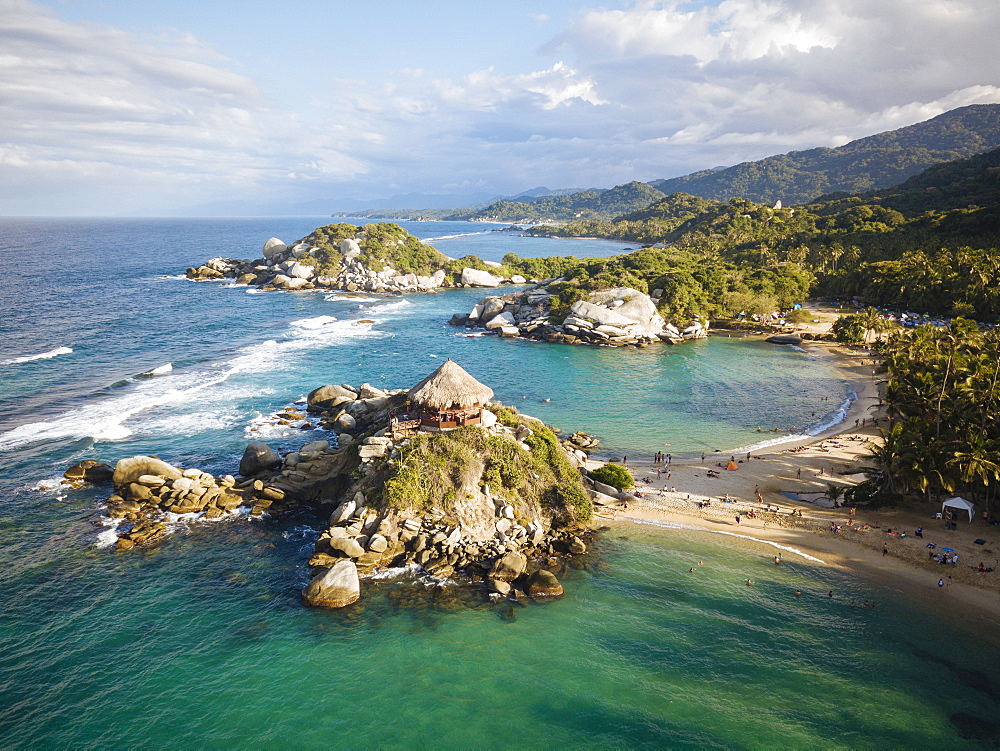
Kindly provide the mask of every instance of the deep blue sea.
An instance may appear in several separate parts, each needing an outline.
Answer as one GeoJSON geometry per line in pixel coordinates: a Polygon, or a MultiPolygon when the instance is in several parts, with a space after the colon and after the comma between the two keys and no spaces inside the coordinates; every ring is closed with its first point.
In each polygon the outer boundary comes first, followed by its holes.
{"type": "MultiPolygon", "coordinates": [[[[127,747],[664,748],[966,747],[995,730],[1000,690],[998,657],[965,632],[911,609],[894,595],[792,554],[779,571],[766,550],[698,531],[619,526],[603,536],[581,568],[565,571],[566,598],[517,608],[465,602],[454,591],[416,588],[389,580],[369,584],[362,602],[340,612],[306,610],[297,600],[319,520],[305,515],[273,521],[241,518],[185,527],[158,546],[118,555],[100,546],[100,506],[107,489],[68,490],[57,481],[67,466],[86,457],[108,461],[144,452],[218,474],[233,472],[247,442],[261,439],[284,451],[325,434],[272,427],[266,418],[325,382],[408,388],[449,356],[495,390],[497,398],[562,428],[596,433],[605,453],[690,455],[753,444],[763,430],[814,431],[835,420],[852,392],[836,372],[806,352],[716,337],[682,346],[627,350],[560,346],[476,336],[446,324],[452,313],[468,311],[484,291],[465,290],[391,298],[312,293],[265,293],[228,284],[187,282],[182,271],[217,255],[254,259],[271,235],[291,243],[330,220],[319,216],[258,219],[1,219],[0,229],[0,462],[0,736],[5,747],[127,747]],[[878,599],[879,608],[849,608],[851,600],[878,599]],[[695,577],[686,573],[695,558],[707,562],[695,577]]],[[[480,224],[430,222],[403,225],[450,256],[612,256],[628,246],[603,241],[527,239],[480,224]]]]}

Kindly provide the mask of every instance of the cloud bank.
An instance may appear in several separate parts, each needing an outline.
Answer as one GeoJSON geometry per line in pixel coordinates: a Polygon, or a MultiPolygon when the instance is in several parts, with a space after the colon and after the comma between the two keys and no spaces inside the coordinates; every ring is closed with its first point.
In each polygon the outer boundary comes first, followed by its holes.
{"type": "MultiPolygon", "coordinates": [[[[63,21],[53,9],[25,0],[0,0],[0,179],[8,189],[0,199],[0,213],[118,213],[226,198],[283,202],[323,197],[368,199],[398,192],[515,192],[532,186],[610,186],[634,179],[649,180],[819,145],[835,146],[855,138],[917,122],[965,104],[1000,101],[1000,60],[991,35],[1000,25],[1000,5],[993,0],[839,0],[723,0],[719,2],[637,2],[614,8],[581,9],[542,49],[517,51],[528,67],[507,66],[501,59],[488,69],[435,73],[412,67],[375,80],[339,80],[323,70],[302,70],[312,84],[310,101],[294,101],[243,74],[240,66],[186,32],[144,36],[111,26],[63,21]]],[[[422,52],[432,59],[433,43],[422,52]]]]}

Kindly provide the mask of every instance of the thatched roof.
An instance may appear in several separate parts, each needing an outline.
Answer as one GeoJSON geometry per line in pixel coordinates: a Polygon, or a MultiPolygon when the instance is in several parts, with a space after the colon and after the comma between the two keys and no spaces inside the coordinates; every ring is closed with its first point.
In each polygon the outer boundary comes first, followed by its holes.
{"type": "Polygon", "coordinates": [[[456,363],[449,359],[409,391],[409,398],[414,404],[440,411],[452,409],[462,409],[486,404],[494,395],[493,390],[478,381],[456,363]]]}

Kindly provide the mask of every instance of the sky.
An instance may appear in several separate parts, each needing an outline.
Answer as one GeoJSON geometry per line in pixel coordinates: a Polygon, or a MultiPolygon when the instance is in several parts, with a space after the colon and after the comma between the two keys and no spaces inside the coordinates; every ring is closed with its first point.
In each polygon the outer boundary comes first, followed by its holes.
{"type": "Polygon", "coordinates": [[[338,211],[373,200],[415,194],[470,202],[538,187],[587,188],[666,178],[805,148],[835,145],[912,124],[967,104],[1000,102],[1000,56],[995,49],[1000,13],[999,0],[610,0],[603,5],[571,0],[381,0],[371,3],[335,0],[169,0],[0,0],[0,215],[98,215],[267,212],[305,203],[338,211]]]}

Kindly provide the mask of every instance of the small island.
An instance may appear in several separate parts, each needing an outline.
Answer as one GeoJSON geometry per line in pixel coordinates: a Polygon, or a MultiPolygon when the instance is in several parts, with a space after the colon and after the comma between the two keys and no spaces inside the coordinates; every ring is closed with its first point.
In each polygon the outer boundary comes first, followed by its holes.
{"type": "Polygon", "coordinates": [[[492,401],[493,391],[449,359],[412,388],[386,391],[365,384],[358,388],[326,384],[310,393],[307,408],[337,439],[311,442],[282,456],[262,442],[251,443],[243,454],[237,475],[216,477],[194,468],[182,469],[150,455],[120,459],[112,470],[89,460],[70,469],[66,476],[76,481],[113,481],[115,491],[106,504],[108,521],[118,552],[149,544],[167,535],[172,521],[206,519],[242,514],[275,516],[293,509],[329,510],[329,519],[308,561],[312,579],[301,594],[305,605],[342,608],[361,598],[361,578],[388,568],[412,567],[429,576],[460,581],[490,597],[535,598],[562,595],[562,587],[552,569],[560,557],[584,554],[594,500],[606,499],[599,484],[585,477],[586,454],[580,447],[594,445],[576,434],[561,442],[551,427],[492,401]]]}

